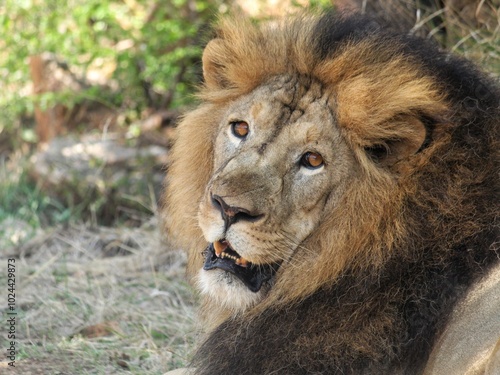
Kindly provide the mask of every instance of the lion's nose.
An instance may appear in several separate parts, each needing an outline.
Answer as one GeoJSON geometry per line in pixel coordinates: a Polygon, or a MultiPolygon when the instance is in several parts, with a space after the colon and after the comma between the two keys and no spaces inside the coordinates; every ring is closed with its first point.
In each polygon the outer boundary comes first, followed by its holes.
{"type": "Polygon", "coordinates": [[[231,206],[226,203],[223,198],[217,195],[212,195],[212,203],[221,213],[222,218],[224,221],[227,229],[231,225],[239,221],[243,221],[254,222],[260,219],[263,215],[250,212],[250,211],[244,208],[231,206]]]}

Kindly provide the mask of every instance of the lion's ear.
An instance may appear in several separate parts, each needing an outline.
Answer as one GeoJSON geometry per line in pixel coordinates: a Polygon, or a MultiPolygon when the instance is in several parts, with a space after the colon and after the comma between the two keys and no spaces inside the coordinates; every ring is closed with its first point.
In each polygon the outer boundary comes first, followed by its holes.
{"type": "Polygon", "coordinates": [[[390,121],[390,125],[386,124],[380,128],[377,136],[373,135],[364,140],[369,144],[364,146],[365,150],[373,161],[382,166],[392,166],[418,152],[424,147],[427,140],[427,130],[425,124],[418,118],[411,116],[400,116],[390,121]]]}
{"type": "Polygon", "coordinates": [[[203,71],[203,75],[206,86],[210,89],[218,89],[223,88],[227,85],[224,73],[225,68],[224,61],[224,48],[222,40],[217,38],[210,41],[205,48],[202,57],[203,71]]]}

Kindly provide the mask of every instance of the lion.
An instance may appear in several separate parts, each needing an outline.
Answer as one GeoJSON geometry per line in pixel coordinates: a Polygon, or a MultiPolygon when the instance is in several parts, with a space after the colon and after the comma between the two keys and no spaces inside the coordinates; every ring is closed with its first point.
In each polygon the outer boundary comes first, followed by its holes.
{"type": "MultiPolygon", "coordinates": [[[[180,120],[166,175],[163,213],[165,232],[188,252],[187,274],[200,293],[200,317],[206,336],[194,355],[191,371],[197,374],[441,374],[447,367],[436,360],[451,355],[446,335],[451,329],[452,313],[500,263],[498,227],[500,89],[494,80],[464,59],[442,51],[430,42],[407,34],[401,35],[364,16],[327,14],[301,15],[277,21],[257,24],[236,15],[220,19],[213,38],[207,45],[202,56],[204,82],[198,94],[199,105],[180,120]]],[[[500,332],[490,332],[488,353],[492,354],[500,332]]],[[[472,355],[475,348],[462,345],[472,355]]]]}

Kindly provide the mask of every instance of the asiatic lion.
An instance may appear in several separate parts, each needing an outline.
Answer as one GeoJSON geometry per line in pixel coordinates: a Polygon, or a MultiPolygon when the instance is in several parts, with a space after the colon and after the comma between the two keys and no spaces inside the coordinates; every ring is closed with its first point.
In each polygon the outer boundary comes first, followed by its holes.
{"type": "Polygon", "coordinates": [[[473,286],[500,263],[498,234],[500,90],[494,81],[463,59],[439,50],[431,42],[395,33],[364,17],[324,14],[259,24],[237,17],[222,19],[203,53],[204,85],[199,94],[200,105],[181,120],[167,173],[164,213],[166,230],[189,253],[188,272],[202,296],[201,316],[208,335],[192,361],[197,374],[423,374],[436,374],[436,370],[426,368],[434,344],[445,330],[453,309],[473,286]]]}

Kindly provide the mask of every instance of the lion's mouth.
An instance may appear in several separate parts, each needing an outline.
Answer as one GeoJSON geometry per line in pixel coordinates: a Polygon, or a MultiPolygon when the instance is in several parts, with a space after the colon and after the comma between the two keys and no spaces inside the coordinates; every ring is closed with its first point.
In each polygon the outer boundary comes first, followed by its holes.
{"type": "Polygon", "coordinates": [[[259,265],[253,264],[242,257],[233,249],[232,249],[227,241],[223,239],[214,243],[210,244],[204,252],[205,257],[204,270],[210,270],[218,268],[224,270],[233,274],[245,284],[251,292],[258,292],[261,288],[263,283],[271,279],[278,269],[279,264],[271,264],[259,265]]]}

